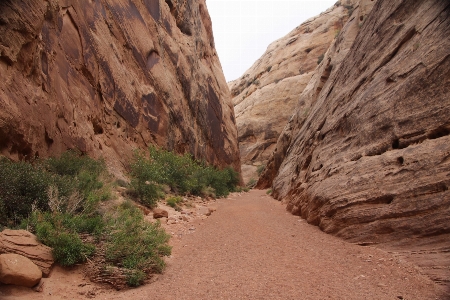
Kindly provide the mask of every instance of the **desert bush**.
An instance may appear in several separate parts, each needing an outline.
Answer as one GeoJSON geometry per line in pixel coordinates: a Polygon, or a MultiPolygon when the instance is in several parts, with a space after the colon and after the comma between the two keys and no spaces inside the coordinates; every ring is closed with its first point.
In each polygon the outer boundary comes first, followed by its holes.
{"type": "Polygon", "coordinates": [[[96,219],[86,218],[82,220],[75,220],[76,216],[68,214],[44,212],[35,211],[28,220],[25,220],[25,227],[35,232],[38,239],[43,243],[52,248],[52,253],[56,262],[63,266],[69,266],[86,261],[87,257],[91,256],[95,251],[95,246],[91,244],[83,242],[76,231],[90,233],[95,231],[97,225],[91,226],[99,221],[96,219]],[[80,225],[86,225],[82,228],[80,225]]]}
{"type": "Polygon", "coordinates": [[[259,165],[257,168],[257,173],[259,177],[265,169],[266,166],[264,165],[259,165]]]}
{"type": "Polygon", "coordinates": [[[247,188],[251,189],[256,185],[257,181],[255,178],[251,178],[246,185],[247,188]]]}
{"type": "Polygon", "coordinates": [[[72,150],[64,153],[59,157],[33,161],[32,163],[26,162],[12,162],[4,157],[0,158],[0,215],[4,216],[0,220],[0,224],[12,227],[16,226],[31,213],[32,208],[42,211],[48,211],[52,208],[48,205],[53,205],[55,209],[62,211],[73,210],[82,210],[89,209],[95,203],[111,196],[107,189],[103,189],[103,184],[100,178],[105,172],[106,168],[103,161],[97,161],[86,156],[81,156],[72,150]]]}
{"type": "Polygon", "coordinates": [[[145,277],[139,271],[143,272],[147,274],[151,272],[161,272],[165,265],[162,256],[170,255],[172,249],[168,244],[169,236],[160,226],[159,222],[153,224],[144,220],[142,212],[132,205],[126,203],[119,207],[115,214],[109,216],[106,229],[108,233],[106,236],[106,263],[112,264],[127,269],[127,283],[132,286],[140,285],[145,277]]]}
{"type": "Polygon", "coordinates": [[[35,166],[26,162],[14,162],[2,157],[0,160],[0,213],[2,216],[0,223],[12,227],[20,224],[21,220],[27,217],[31,212],[33,206],[37,209],[48,210],[48,203],[47,190],[52,181],[52,177],[40,166],[35,166]]]}
{"type": "MultiPolygon", "coordinates": [[[[112,182],[106,175],[104,162],[94,160],[85,156],[80,156],[75,152],[66,152],[58,158],[36,161],[32,164],[23,162],[12,162],[4,158],[0,158],[0,217],[1,229],[4,225],[15,226],[34,232],[41,242],[51,247],[55,261],[64,267],[85,262],[87,258],[94,255],[101,262],[105,263],[103,255],[107,258],[105,268],[110,265],[118,269],[124,269],[127,282],[130,286],[140,285],[150,272],[160,272],[164,266],[162,256],[169,255],[171,249],[167,244],[169,237],[158,224],[152,225],[144,220],[142,212],[128,203],[109,213],[100,214],[98,207],[99,202],[110,199],[112,182]]],[[[147,169],[145,164],[137,175],[144,177],[141,173],[155,172],[156,169],[147,169]]],[[[143,193],[149,193],[147,186],[153,187],[158,185],[152,181],[142,188],[143,193]]],[[[159,178],[156,173],[149,178],[159,178]]],[[[140,163],[148,164],[143,158],[140,163]]]]}
{"type": "Polygon", "coordinates": [[[183,200],[182,197],[178,196],[173,196],[175,197],[171,197],[166,200],[167,205],[171,206],[173,208],[179,207],[178,206],[182,201],[183,200]]]}
{"type": "Polygon", "coordinates": [[[131,186],[143,204],[151,206],[155,205],[157,200],[161,195],[161,185],[168,185],[173,192],[180,194],[184,194],[203,195],[205,188],[210,187],[214,189],[214,194],[219,197],[227,196],[230,192],[234,190],[239,181],[239,174],[230,167],[220,170],[203,162],[195,161],[189,154],[181,155],[177,155],[171,152],[153,147],[150,147],[148,156],[141,152],[136,152],[131,165],[131,176],[132,174],[131,186]]]}

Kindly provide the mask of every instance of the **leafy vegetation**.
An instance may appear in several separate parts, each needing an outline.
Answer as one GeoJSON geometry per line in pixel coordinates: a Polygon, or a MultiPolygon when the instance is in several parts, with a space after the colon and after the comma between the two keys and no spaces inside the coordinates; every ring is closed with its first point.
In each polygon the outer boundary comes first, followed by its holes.
{"type": "Polygon", "coordinates": [[[179,210],[182,200],[181,194],[187,194],[217,197],[222,197],[235,190],[240,176],[230,167],[221,170],[194,160],[188,155],[182,156],[150,146],[148,153],[136,152],[131,163],[131,183],[119,179],[113,183],[112,179],[106,172],[105,163],[101,160],[95,160],[74,151],[69,151],[58,157],[29,162],[13,162],[5,158],[0,158],[0,227],[19,227],[34,232],[40,241],[52,248],[55,261],[64,267],[85,262],[89,258],[99,264],[102,274],[107,274],[110,269],[123,275],[113,278],[124,278],[129,286],[137,286],[143,283],[150,273],[161,272],[165,265],[162,257],[171,254],[171,248],[168,244],[169,237],[158,223],[154,224],[145,221],[142,212],[130,202],[126,202],[119,206],[100,209],[99,203],[112,198],[112,186],[119,186],[127,188],[129,193],[145,205],[152,207],[170,190],[175,195],[166,200],[167,204],[179,210]]]}
{"type": "Polygon", "coordinates": [[[160,226],[160,222],[153,224],[145,221],[143,215],[140,210],[128,202],[123,203],[114,214],[108,216],[106,228],[106,257],[106,263],[126,268],[127,282],[130,286],[136,286],[141,285],[147,274],[153,272],[161,272],[164,268],[165,264],[161,256],[171,255],[171,247],[167,244],[170,237],[160,226]]]}
{"type": "Polygon", "coordinates": [[[162,186],[167,184],[174,193],[182,194],[203,195],[208,196],[212,194],[218,197],[224,197],[234,190],[239,182],[239,174],[230,167],[219,170],[212,166],[193,160],[191,156],[187,154],[181,156],[165,150],[159,149],[151,146],[147,155],[142,152],[136,152],[131,167],[131,176],[132,174],[131,186],[141,203],[148,206],[153,207],[162,195],[162,186]]]}
{"type": "Polygon", "coordinates": [[[257,173],[259,177],[265,169],[266,166],[264,165],[259,165],[257,168],[257,173]]]}
{"type": "Polygon", "coordinates": [[[182,201],[182,197],[178,196],[173,196],[175,197],[169,197],[166,201],[167,205],[171,206],[173,208],[177,208],[178,206],[182,201]]]}
{"type": "Polygon", "coordinates": [[[251,189],[256,186],[257,180],[255,178],[251,178],[246,185],[247,188],[251,189]]]}
{"type": "Polygon", "coordinates": [[[17,226],[22,220],[30,215],[32,208],[36,210],[47,211],[51,210],[50,204],[54,206],[57,211],[66,211],[69,205],[72,211],[81,210],[90,210],[100,201],[110,196],[109,192],[104,189],[100,176],[105,173],[105,166],[103,161],[97,161],[86,156],[81,156],[73,151],[69,151],[57,158],[50,158],[46,160],[39,160],[32,163],[22,162],[13,162],[5,158],[0,158],[0,212],[2,225],[17,226]]]}

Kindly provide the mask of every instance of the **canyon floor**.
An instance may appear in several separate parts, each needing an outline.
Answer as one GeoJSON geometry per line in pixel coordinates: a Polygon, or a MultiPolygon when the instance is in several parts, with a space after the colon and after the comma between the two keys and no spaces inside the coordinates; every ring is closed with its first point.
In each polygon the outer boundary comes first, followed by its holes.
{"type": "Polygon", "coordinates": [[[261,190],[253,190],[248,193],[232,194],[227,199],[220,199],[214,204],[217,209],[208,219],[196,219],[185,225],[174,224],[166,227],[172,236],[173,255],[166,259],[167,267],[164,274],[155,276],[150,283],[139,288],[117,291],[105,286],[91,283],[84,276],[80,266],[67,271],[55,266],[50,277],[45,279],[42,291],[38,292],[19,287],[0,285],[0,299],[8,300],[13,299],[83,299],[87,298],[104,299],[377,299],[447,299],[446,291],[421,273],[420,269],[396,255],[374,248],[354,245],[324,233],[300,218],[287,213],[284,206],[261,190]]]}

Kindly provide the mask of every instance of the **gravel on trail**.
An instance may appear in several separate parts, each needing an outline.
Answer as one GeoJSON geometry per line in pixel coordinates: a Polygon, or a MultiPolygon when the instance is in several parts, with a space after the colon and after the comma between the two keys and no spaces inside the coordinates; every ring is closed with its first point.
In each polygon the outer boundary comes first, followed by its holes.
{"type": "Polygon", "coordinates": [[[188,234],[175,234],[171,242],[173,246],[172,256],[166,259],[167,267],[164,273],[155,277],[154,282],[134,289],[115,291],[89,282],[77,268],[67,271],[57,267],[46,281],[42,292],[38,293],[18,287],[0,286],[0,299],[98,299],[291,299],[446,299],[444,288],[438,285],[422,274],[419,268],[392,254],[372,247],[354,245],[322,232],[317,227],[307,224],[305,220],[287,213],[284,205],[259,190],[252,190],[248,193],[232,193],[228,198],[218,200],[215,204],[218,210],[206,219],[195,219],[189,225],[188,234]]]}

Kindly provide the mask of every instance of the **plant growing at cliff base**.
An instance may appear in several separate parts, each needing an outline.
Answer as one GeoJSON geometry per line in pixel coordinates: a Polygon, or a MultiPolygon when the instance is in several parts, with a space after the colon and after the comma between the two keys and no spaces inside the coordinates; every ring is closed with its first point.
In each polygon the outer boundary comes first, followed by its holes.
{"type": "Polygon", "coordinates": [[[168,243],[170,237],[160,226],[159,222],[153,224],[145,221],[141,211],[129,203],[125,203],[119,207],[115,213],[108,216],[106,228],[106,246],[105,255],[106,263],[121,267],[125,269],[127,284],[131,286],[136,286],[140,285],[149,273],[155,272],[159,273],[165,268],[165,262],[161,257],[171,255],[171,248],[168,243]]]}
{"type": "Polygon", "coordinates": [[[213,192],[215,196],[222,197],[227,195],[234,190],[239,181],[239,174],[230,167],[220,170],[205,163],[196,161],[189,154],[180,155],[150,146],[148,154],[141,152],[135,153],[131,166],[131,176],[132,174],[131,186],[142,203],[149,206],[154,206],[161,195],[161,185],[167,185],[174,193],[181,194],[205,195],[213,192]]]}
{"type": "Polygon", "coordinates": [[[264,165],[259,165],[257,168],[257,173],[259,177],[265,169],[266,166],[264,165]]]}
{"type": "Polygon", "coordinates": [[[1,225],[17,226],[21,221],[29,216],[33,206],[36,210],[47,211],[51,209],[49,205],[60,206],[59,210],[65,210],[67,205],[72,205],[75,210],[88,210],[96,203],[111,196],[107,187],[103,188],[103,184],[100,179],[106,169],[103,161],[97,161],[70,150],[57,158],[50,158],[46,160],[37,160],[31,163],[27,162],[13,162],[3,157],[0,158],[0,213],[4,218],[0,219],[1,225]],[[53,194],[53,198],[48,196],[53,194]]]}
{"type": "Polygon", "coordinates": [[[257,182],[257,181],[255,178],[251,178],[246,185],[246,187],[250,189],[254,188],[257,182]]]}
{"type": "Polygon", "coordinates": [[[173,196],[175,197],[169,197],[166,201],[167,205],[171,206],[171,207],[176,209],[183,200],[182,197],[178,196],[173,196]]]}
{"type": "MultiPolygon", "coordinates": [[[[164,266],[162,256],[169,255],[171,249],[167,244],[169,237],[158,224],[153,225],[144,221],[142,212],[127,202],[118,208],[110,208],[107,212],[98,209],[100,202],[111,198],[112,180],[107,176],[104,162],[71,151],[65,153],[59,157],[36,161],[32,163],[22,162],[14,162],[0,157],[0,223],[13,228],[20,223],[20,227],[34,232],[40,241],[51,247],[55,261],[64,267],[85,262],[90,256],[90,261],[96,261],[99,270],[118,269],[119,279],[132,286],[140,285],[150,272],[160,272],[164,266]]],[[[103,273],[96,273],[96,278],[100,278],[103,273]]]]}

